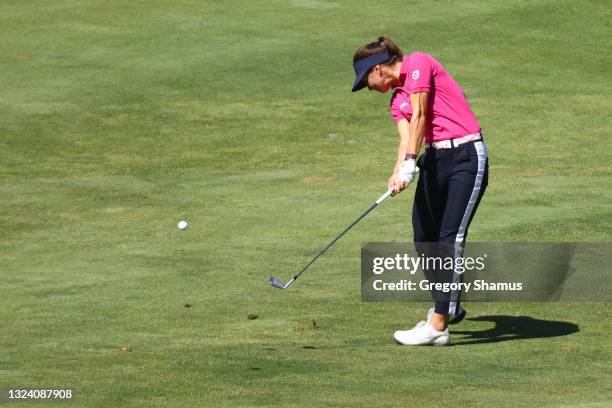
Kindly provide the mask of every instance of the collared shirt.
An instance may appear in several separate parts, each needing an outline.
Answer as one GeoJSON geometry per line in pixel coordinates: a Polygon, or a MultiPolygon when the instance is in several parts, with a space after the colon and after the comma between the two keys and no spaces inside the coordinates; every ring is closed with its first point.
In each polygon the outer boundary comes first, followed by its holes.
{"type": "Polygon", "coordinates": [[[481,132],[480,126],[468,103],[463,91],[452,77],[437,60],[428,54],[417,51],[403,58],[400,76],[403,86],[395,88],[390,104],[390,112],[396,123],[403,119],[411,120],[412,108],[410,101],[410,94],[420,92],[430,92],[430,123],[426,129],[424,143],[452,139],[481,132]]]}

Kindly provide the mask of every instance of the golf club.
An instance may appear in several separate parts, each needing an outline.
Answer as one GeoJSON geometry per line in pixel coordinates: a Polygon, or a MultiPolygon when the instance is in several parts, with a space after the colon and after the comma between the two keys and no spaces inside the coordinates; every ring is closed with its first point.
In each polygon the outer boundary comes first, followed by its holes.
{"type": "MultiPolygon", "coordinates": [[[[295,274],[291,278],[287,283],[285,283],[271,276],[268,281],[273,286],[280,289],[285,289],[292,285],[295,280],[311,265],[333,245],[337,241],[356,224],[375,208],[392,194],[392,190],[390,189],[381,196],[362,214],[349,225],[336,237],[304,266],[295,274]]],[[[419,171],[418,166],[416,171],[419,171]]]]}

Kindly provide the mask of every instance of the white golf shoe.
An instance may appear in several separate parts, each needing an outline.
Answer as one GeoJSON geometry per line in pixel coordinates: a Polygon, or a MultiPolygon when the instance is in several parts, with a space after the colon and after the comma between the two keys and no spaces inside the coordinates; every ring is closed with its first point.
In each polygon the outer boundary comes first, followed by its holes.
{"type": "Polygon", "coordinates": [[[429,322],[421,321],[411,330],[399,331],[395,331],[394,338],[397,343],[405,345],[422,345],[445,346],[450,344],[449,332],[447,328],[443,331],[437,331],[431,326],[429,322]]]}
{"type": "MultiPolygon", "coordinates": [[[[467,312],[466,311],[460,304],[457,309],[455,314],[450,314],[448,324],[451,325],[457,324],[461,322],[465,317],[467,312]]],[[[434,308],[430,308],[427,315],[427,321],[429,322],[431,319],[434,312],[434,308]]]]}

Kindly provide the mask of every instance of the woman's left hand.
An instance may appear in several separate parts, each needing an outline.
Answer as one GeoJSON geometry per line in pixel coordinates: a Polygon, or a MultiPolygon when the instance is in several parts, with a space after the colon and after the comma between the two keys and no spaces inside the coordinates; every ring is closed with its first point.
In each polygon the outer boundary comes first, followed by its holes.
{"type": "Polygon", "coordinates": [[[417,170],[416,163],[416,159],[409,159],[405,161],[400,165],[399,173],[399,177],[404,183],[410,184],[414,180],[417,170]]]}

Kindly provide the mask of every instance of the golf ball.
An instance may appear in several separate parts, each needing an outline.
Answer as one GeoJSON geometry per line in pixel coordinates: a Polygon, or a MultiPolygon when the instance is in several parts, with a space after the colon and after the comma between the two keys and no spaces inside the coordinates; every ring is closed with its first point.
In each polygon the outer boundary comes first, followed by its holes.
{"type": "Polygon", "coordinates": [[[179,221],[177,225],[180,230],[186,230],[188,226],[188,223],[185,221],[179,221]]]}

